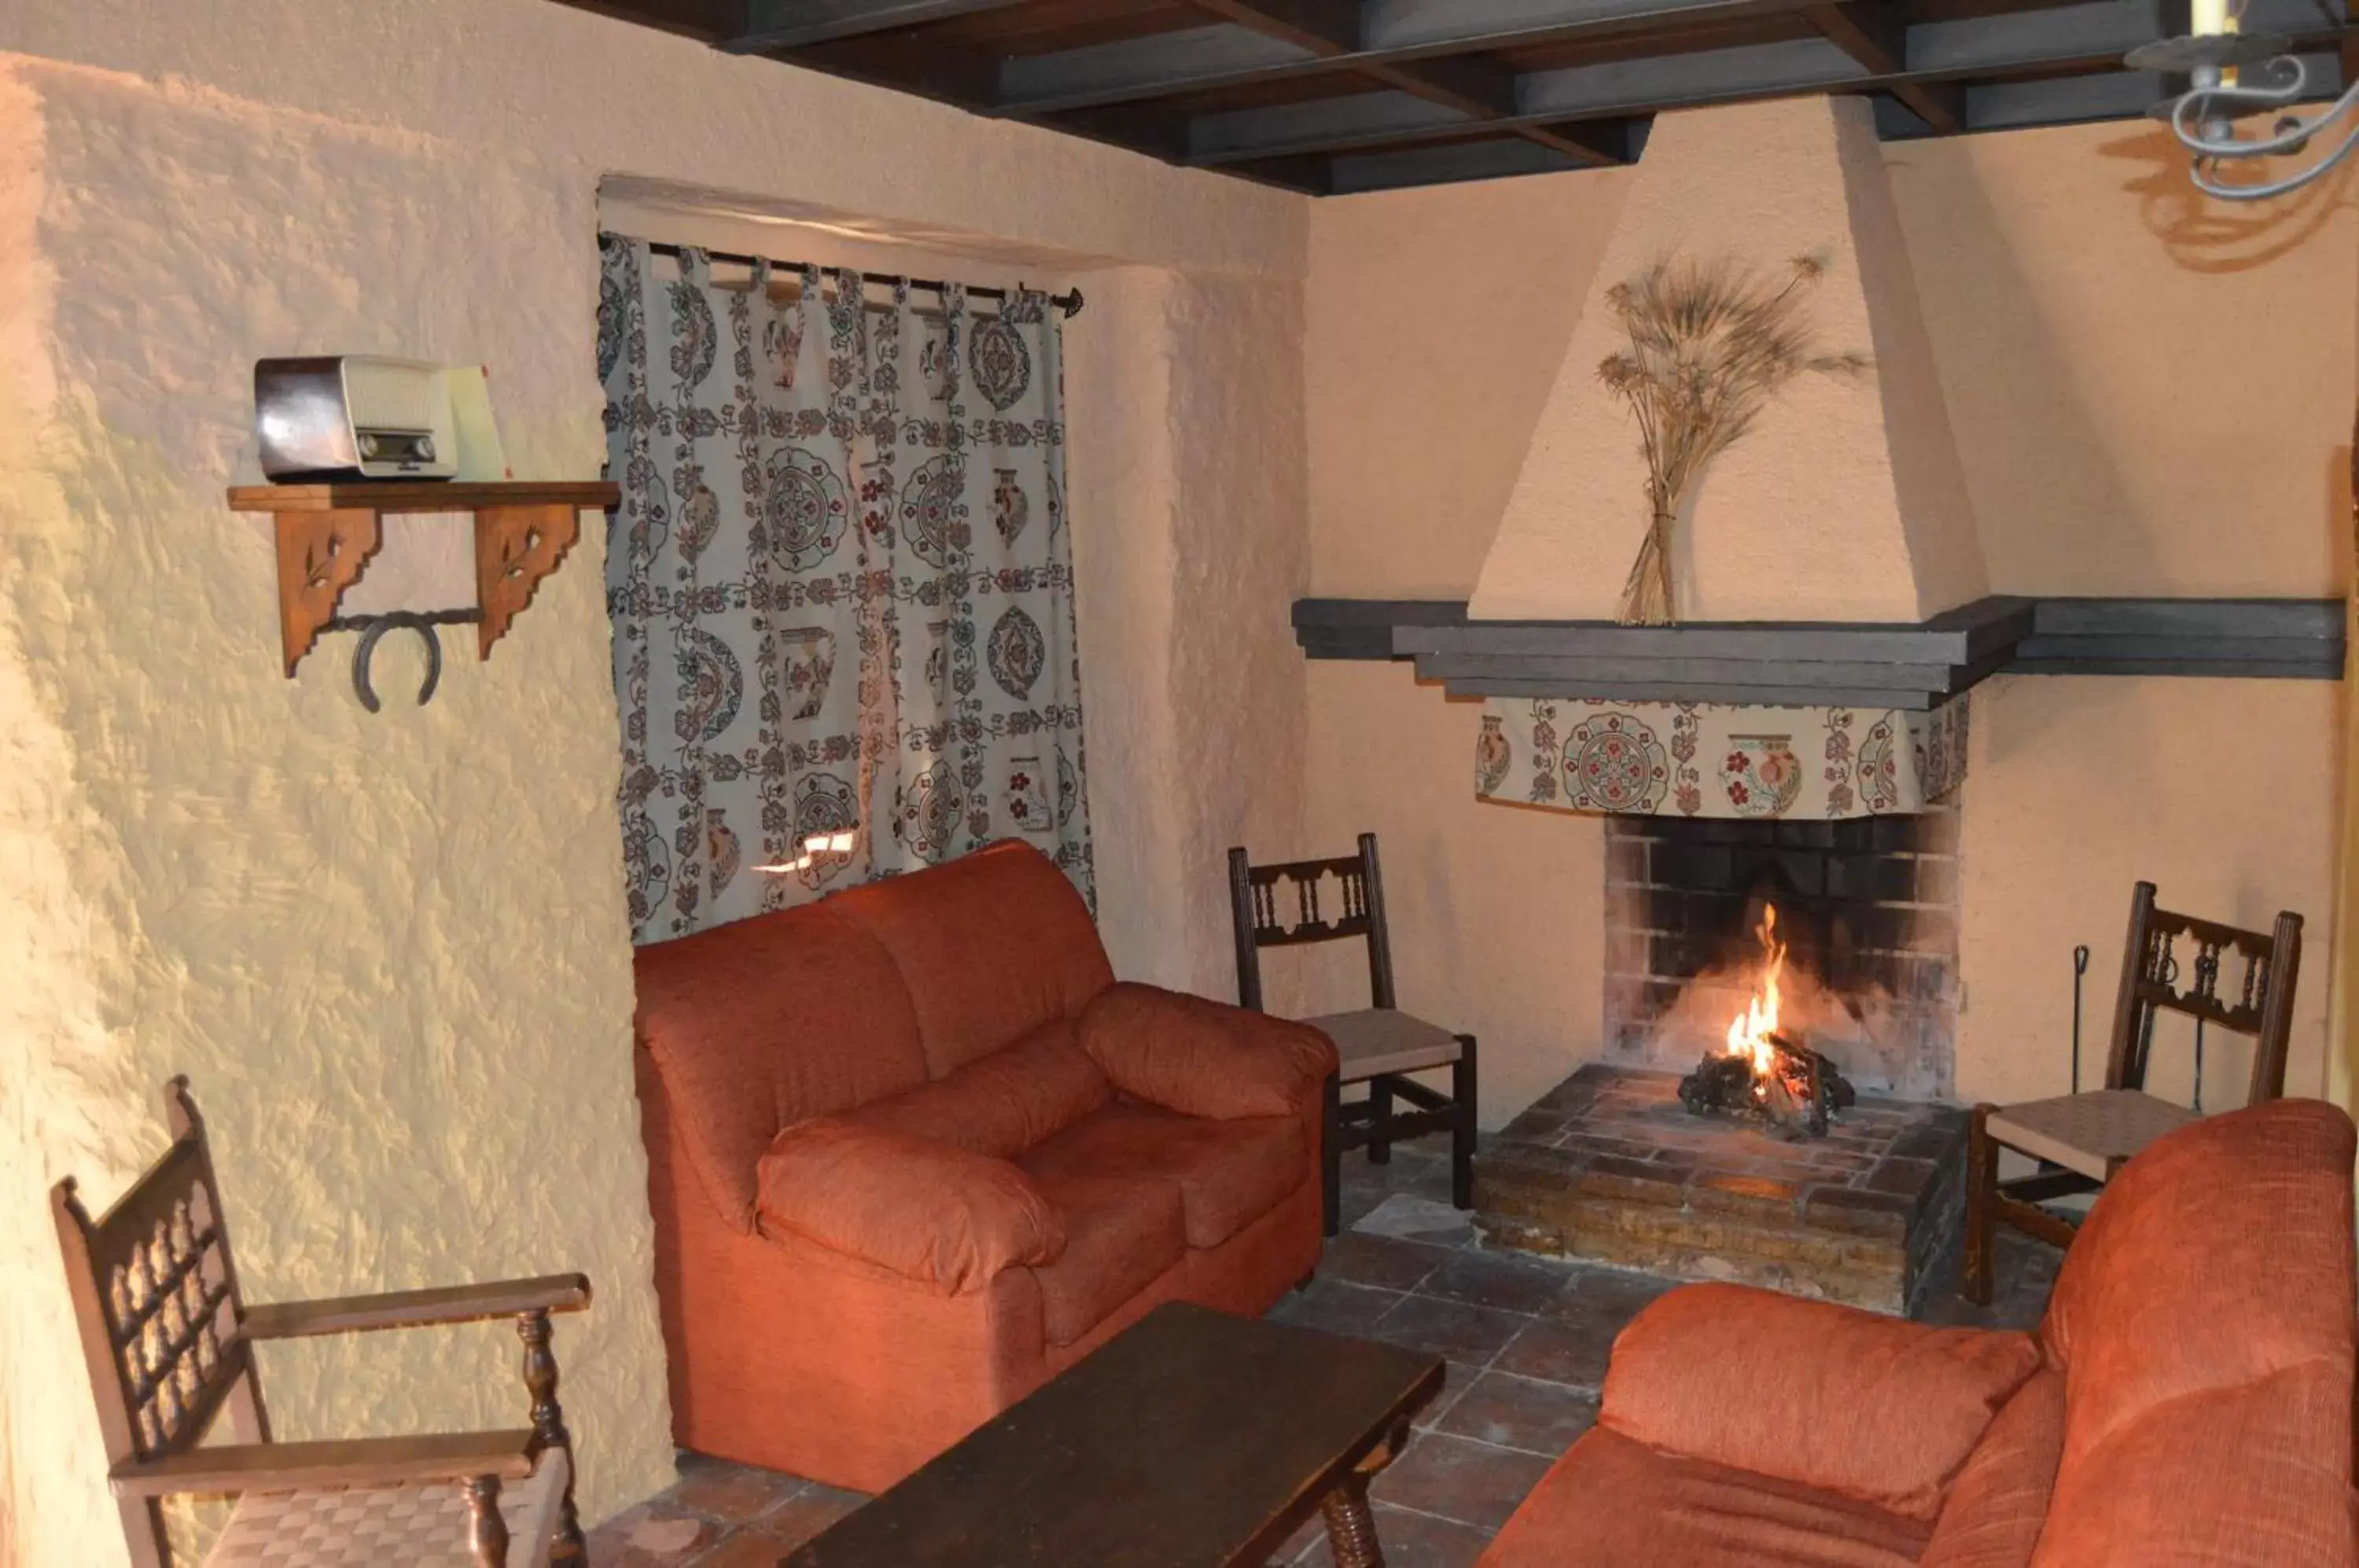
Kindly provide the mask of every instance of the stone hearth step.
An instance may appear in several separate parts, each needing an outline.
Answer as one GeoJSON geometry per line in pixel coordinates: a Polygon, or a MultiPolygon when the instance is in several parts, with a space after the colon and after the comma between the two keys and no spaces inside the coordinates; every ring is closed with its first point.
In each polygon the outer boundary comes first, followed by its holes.
{"type": "Polygon", "coordinates": [[[1786,1142],[1755,1121],[1690,1116],[1677,1099],[1678,1075],[1593,1062],[1555,1088],[1490,1142],[1476,1159],[1476,1225],[1487,1244],[1543,1255],[1600,1261],[1686,1279],[1732,1280],[1894,1312],[1915,1312],[1949,1273],[1962,1233],[1966,1116],[1961,1108],[1863,1096],[1825,1138],[1786,1142]]]}

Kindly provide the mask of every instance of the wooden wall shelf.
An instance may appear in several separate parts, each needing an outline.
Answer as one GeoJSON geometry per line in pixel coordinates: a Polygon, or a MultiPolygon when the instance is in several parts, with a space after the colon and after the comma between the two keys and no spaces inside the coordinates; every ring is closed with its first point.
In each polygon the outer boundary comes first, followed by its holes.
{"type": "Polygon", "coordinates": [[[238,511],[275,517],[284,669],[290,678],[322,630],[336,619],[338,603],[381,546],[384,514],[472,512],[474,517],[479,659],[483,660],[579,538],[579,511],[618,505],[619,487],[605,482],[362,483],[244,485],[229,489],[229,506],[238,511]]]}

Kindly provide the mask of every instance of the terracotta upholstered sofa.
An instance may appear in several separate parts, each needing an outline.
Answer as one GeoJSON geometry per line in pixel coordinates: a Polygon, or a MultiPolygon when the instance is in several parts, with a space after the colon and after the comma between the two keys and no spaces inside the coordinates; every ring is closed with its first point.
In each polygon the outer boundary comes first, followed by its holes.
{"type": "Polygon", "coordinates": [[[2148,1147],[2108,1186],[2069,1254],[2038,1334],[1933,1328],[1735,1287],[1691,1286],[1667,1294],[1632,1322],[1614,1346],[1598,1422],[1546,1476],[1480,1561],[1484,1568],[2349,1568],[2359,1557],[2352,1487],[2354,1328],[2352,1122],[2321,1102],[2286,1100],[2196,1123],[2148,1147]]]}
{"type": "Polygon", "coordinates": [[[1321,1249],[1320,1121],[1322,1086],[1336,1060],[1326,1037],[1300,1026],[1143,985],[1116,984],[1085,907],[1060,872],[1031,848],[1010,843],[938,867],[639,951],[636,1055],[675,1434],[682,1446],[866,1491],[888,1486],[1161,1301],[1178,1298],[1245,1313],[1263,1311],[1313,1270],[1321,1249]]]}

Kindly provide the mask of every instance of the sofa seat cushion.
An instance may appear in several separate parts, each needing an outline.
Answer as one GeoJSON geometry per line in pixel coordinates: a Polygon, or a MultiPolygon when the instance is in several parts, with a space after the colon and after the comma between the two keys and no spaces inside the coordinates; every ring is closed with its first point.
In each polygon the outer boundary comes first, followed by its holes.
{"type": "Polygon", "coordinates": [[[1035,1147],[1107,1104],[1114,1094],[1106,1076],[1080,1047],[1073,1020],[1056,1018],[1011,1044],[966,1063],[943,1077],[863,1106],[847,1117],[865,1125],[951,1144],[995,1158],[1009,1159],[1035,1147]]]}
{"type": "Polygon", "coordinates": [[[1036,1267],[1047,1339],[1051,1345],[1065,1345],[1082,1337],[1186,1257],[1180,1190],[1168,1181],[1066,1174],[1039,1176],[1036,1185],[1059,1212],[1067,1243],[1053,1263],[1036,1267]]]}
{"type": "Polygon", "coordinates": [[[1603,1389],[1600,1423],[1652,1447],[1780,1477],[1801,1486],[1849,1495],[1887,1510],[1930,1521],[1938,1515],[1950,1483],[1989,1429],[1996,1411],[2040,1367],[2038,1345],[2022,1333],[1936,1327],[1749,1287],[1703,1283],[1677,1289],[1646,1307],[1617,1337],[1603,1389]]]}
{"type": "Polygon", "coordinates": [[[1060,1210],[1021,1170],[1008,1162],[948,1144],[831,1116],[802,1122],[779,1133],[759,1165],[759,1215],[765,1233],[788,1235],[840,1252],[947,1296],[979,1291],[1006,1268],[1050,1263],[1068,1244],[1060,1210]]]}
{"type": "Polygon", "coordinates": [[[1201,1248],[1216,1247],[1281,1202],[1311,1174],[1302,1122],[1292,1116],[1265,1116],[1220,1121],[1188,1116],[1153,1105],[1125,1102],[1106,1106],[1019,1158],[1017,1163],[1038,1180],[1053,1176],[1096,1176],[1161,1181],[1175,1186],[1181,1199],[1188,1246],[1201,1248]]]}
{"type": "Polygon", "coordinates": [[[1546,1475],[1479,1560],[1478,1568],[1908,1568],[1919,1562],[1931,1526],[1848,1497],[1734,1468],[1665,1454],[1599,1427],[1581,1438],[1546,1475]]]}

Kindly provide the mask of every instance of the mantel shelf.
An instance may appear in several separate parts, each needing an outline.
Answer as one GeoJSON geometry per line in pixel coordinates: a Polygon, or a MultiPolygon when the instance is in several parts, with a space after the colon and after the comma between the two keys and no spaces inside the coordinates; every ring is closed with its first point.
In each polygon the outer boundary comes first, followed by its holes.
{"type": "Polygon", "coordinates": [[[474,526],[479,659],[488,659],[493,648],[580,537],[580,510],[610,508],[619,503],[619,487],[612,483],[590,482],[382,482],[242,485],[228,490],[228,505],[237,512],[268,514],[275,517],[284,669],[290,679],[321,631],[334,622],[342,594],[356,583],[383,541],[382,517],[387,514],[473,513],[474,526]]]}

